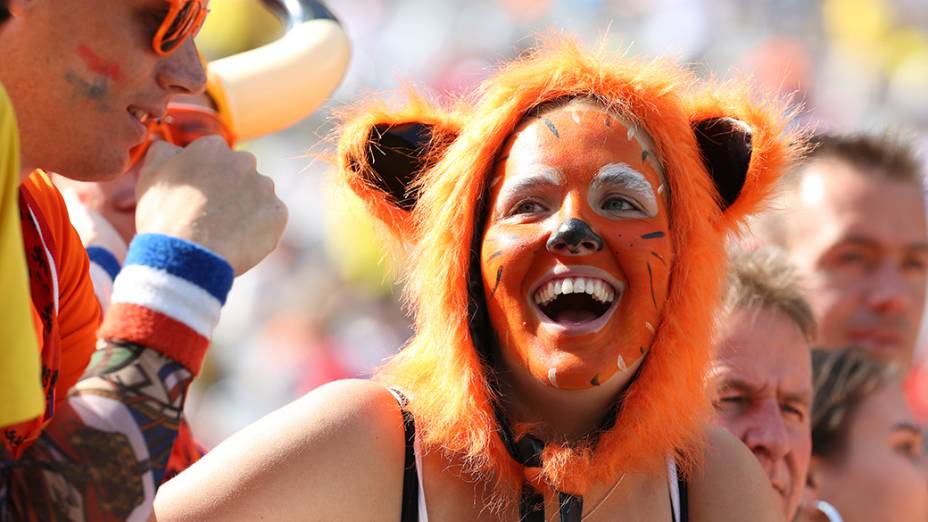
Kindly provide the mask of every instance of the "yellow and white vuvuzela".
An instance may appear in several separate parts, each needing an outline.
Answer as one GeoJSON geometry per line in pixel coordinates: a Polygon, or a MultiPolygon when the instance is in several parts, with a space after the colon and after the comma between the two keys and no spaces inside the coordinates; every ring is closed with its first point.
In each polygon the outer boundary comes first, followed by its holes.
{"type": "Polygon", "coordinates": [[[209,83],[207,91],[214,101],[221,116],[240,140],[255,138],[284,129],[304,118],[321,105],[337,87],[345,73],[350,55],[350,43],[340,23],[321,2],[308,0],[262,0],[265,5],[287,25],[285,34],[281,38],[261,47],[216,60],[208,65],[209,83]]]}

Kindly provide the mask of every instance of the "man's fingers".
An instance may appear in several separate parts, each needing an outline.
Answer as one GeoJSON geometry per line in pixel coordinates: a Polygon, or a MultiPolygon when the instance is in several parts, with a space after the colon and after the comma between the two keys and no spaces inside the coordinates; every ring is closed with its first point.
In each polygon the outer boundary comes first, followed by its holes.
{"type": "Polygon", "coordinates": [[[153,172],[157,172],[163,164],[181,152],[183,149],[165,141],[159,140],[152,143],[144,159],[144,163],[140,173],[140,183],[144,180],[153,172]]]}

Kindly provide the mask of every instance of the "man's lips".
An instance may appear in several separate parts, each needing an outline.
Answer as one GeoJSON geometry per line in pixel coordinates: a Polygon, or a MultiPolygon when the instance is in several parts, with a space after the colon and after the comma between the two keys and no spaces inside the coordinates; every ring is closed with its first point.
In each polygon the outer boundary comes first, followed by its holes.
{"type": "Polygon", "coordinates": [[[526,297],[540,322],[547,327],[567,335],[580,335],[594,332],[602,328],[611,317],[622,297],[626,284],[603,270],[589,266],[569,266],[559,265],[544,275],[532,286],[526,297]],[[582,299],[598,308],[608,307],[597,315],[593,312],[585,309],[563,310],[557,316],[561,320],[556,320],[548,315],[543,309],[558,299],[565,299],[570,297],[582,299]]]}
{"type": "Polygon", "coordinates": [[[904,338],[903,334],[894,329],[869,328],[871,329],[853,329],[849,331],[849,336],[852,341],[867,344],[890,345],[898,345],[902,343],[904,338]]]}

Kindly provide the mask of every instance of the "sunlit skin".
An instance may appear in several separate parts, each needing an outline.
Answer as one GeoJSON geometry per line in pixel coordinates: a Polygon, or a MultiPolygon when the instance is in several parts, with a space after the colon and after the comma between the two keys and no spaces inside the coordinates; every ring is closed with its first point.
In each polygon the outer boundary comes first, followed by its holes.
{"type": "Polygon", "coordinates": [[[664,183],[651,149],[644,155],[648,142],[642,131],[589,102],[575,101],[530,119],[514,134],[495,171],[491,189],[490,208],[482,245],[481,265],[489,314],[500,345],[503,365],[518,379],[526,370],[533,380],[561,390],[616,386],[610,379],[620,373],[627,378],[650,347],[668,294],[668,282],[673,256],[664,183]],[[565,312],[558,322],[546,316],[535,302],[536,292],[550,281],[576,276],[607,281],[615,295],[607,311],[596,319],[589,311],[565,312]],[[548,243],[570,219],[580,220],[603,244],[590,241],[575,248],[553,249],[548,243]]]}
{"type": "MultiPolygon", "coordinates": [[[[139,160],[127,172],[111,180],[95,182],[75,181],[59,175],[54,176],[55,183],[60,187],[74,190],[81,203],[90,210],[99,214],[115,229],[127,245],[136,234],[135,212],[136,204],[135,190],[139,172],[145,161],[139,160]]],[[[178,95],[173,101],[191,104],[195,104],[212,109],[216,109],[210,97],[202,94],[197,96],[185,95],[178,95]]],[[[160,140],[159,135],[150,135],[149,139],[160,140]]]]}
{"type": "Polygon", "coordinates": [[[754,454],[765,471],[778,495],[783,514],[791,521],[798,509],[811,454],[811,427],[812,377],[810,347],[797,324],[783,314],[772,310],[752,308],[733,310],[722,318],[716,342],[717,353],[710,371],[710,381],[719,424],[741,440],[754,454]]]}
{"type": "Polygon", "coordinates": [[[84,0],[36,1],[11,0],[9,4],[14,16],[5,22],[0,41],[0,53],[5,57],[0,77],[19,113],[28,110],[28,117],[19,117],[24,175],[36,167],[57,172],[72,178],[96,181],[109,179],[129,168],[129,150],[143,141],[146,128],[133,113],[141,111],[154,117],[163,116],[167,102],[175,95],[200,92],[205,84],[205,76],[192,37],[169,56],[159,56],[152,50],[152,39],[169,6],[164,0],[84,0]],[[36,64],[41,64],[41,75],[37,76],[36,64]]]}
{"type": "Polygon", "coordinates": [[[928,477],[921,430],[906,402],[899,382],[890,382],[873,392],[857,406],[849,420],[846,450],[830,458],[814,457],[812,465],[813,482],[821,498],[832,504],[841,514],[845,522],[888,520],[896,522],[922,522],[928,519],[928,477]]]}
{"type": "Polygon", "coordinates": [[[907,367],[911,364],[924,307],[928,280],[928,230],[925,223],[925,209],[921,187],[914,183],[870,178],[843,161],[823,157],[805,166],[796,199],[795,213],[786,218],[792,238],[788,246],[792,260],[803,274],[809,290],[808,298],[819,324],[819,344],[825,346],[863,346],[879,358],[907,367]]]}

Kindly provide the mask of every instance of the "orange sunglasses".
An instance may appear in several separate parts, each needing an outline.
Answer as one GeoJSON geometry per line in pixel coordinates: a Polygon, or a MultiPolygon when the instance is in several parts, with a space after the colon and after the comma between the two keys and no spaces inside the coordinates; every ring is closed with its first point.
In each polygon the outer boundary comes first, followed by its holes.
{"type": "Polygon", "coordinates": [[[210,135],[220,135],[230,147],[234,147],[237,139],[235,135],[221,119],[216,111],[199,105],[176,102],[168,105],[166,115],[162,118],[149,123],[149,133],[145,142],[131,150],[131,160],[133,165],[144,157],[153,141],[162,140],[180,147],[185,147],[199,138],[210,135]]]}
{"type": "Polygon", "coordinates": [[[208,12],[207,5],[209,0],[165,0],[170,6],[159,28],[156,32],[153,39],[153,49],[160,56],[167,56],[182,45],[187,38],[197,33],[202,26],[208,12]]]}

